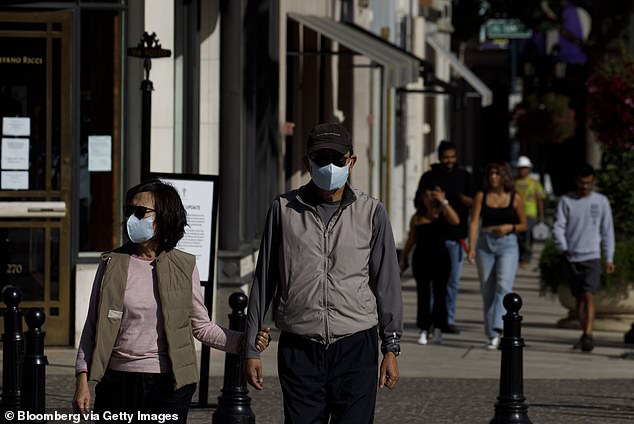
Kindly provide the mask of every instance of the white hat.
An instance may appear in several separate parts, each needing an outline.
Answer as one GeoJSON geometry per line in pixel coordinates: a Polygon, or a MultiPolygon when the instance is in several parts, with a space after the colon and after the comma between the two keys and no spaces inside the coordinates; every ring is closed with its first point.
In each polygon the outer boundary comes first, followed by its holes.
{"type": "Polygon", "coordinates": [[[533,166],[531,161],[528,157],[524,156],[520,156],[517,161],[517,167],[520,168],[524,168],[524,167],[528,168],[532,168],[532,166],[533,166]]]}

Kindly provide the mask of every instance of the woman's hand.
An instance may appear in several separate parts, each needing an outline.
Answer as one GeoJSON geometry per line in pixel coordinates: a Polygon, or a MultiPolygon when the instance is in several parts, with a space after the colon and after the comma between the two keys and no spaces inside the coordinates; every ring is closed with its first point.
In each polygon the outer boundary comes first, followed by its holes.
{"type": "Polygon", "coordinates": [[[409,264],[406,258],[404,258],[399,261],[399,263],[400,271],[402,272],[406,270],[409,264]]]}
{"type": "Polygon", "coordinates": [[[505,229],[506,225],[504,224],[505,225],[500,225],[496,226],[491,230],[494,235],[498,237],[505,235],[507,232],[505,229]]]}
{"type": "Polygon", "coordinates": [[[475,262],[475,249],[471,248],[470,248],[468,253],[467,256],[467,260],[470,264],[474,264],[475,262]]]}
{"type": "Polygon", "coordinates": [[[442,204],[445,202],[446,198],[445,194],[440,188],[436,188],[432,193],[432,197],[440,204],[442,204]]]}
{"type": "Polygon", "coordinates": [[[270,334],[271,329],[269,327],[265,327],[259,331],[256,337],[256,341],[255,345],[258,352],[264,352],[269,345],[272,338],[270,334]]]}
{"type": "Polygon", "coordinates": [[[90,391],[87,380],[87,372],[83,372],[78,374],[76,378],[76,387],[75,392],[72,403],[74,411],[80,413],[88,413],[90,409],[90,391]]]}

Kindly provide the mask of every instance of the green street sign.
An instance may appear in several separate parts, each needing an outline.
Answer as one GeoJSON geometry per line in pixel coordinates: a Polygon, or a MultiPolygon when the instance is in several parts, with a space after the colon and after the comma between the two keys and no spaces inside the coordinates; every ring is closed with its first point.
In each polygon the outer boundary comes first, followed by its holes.
{"type": "Polygon", "coordinates": [[[527,27],[518,19],[490,19],[485,22],[486,37],[489,39],[523,39],[531,37],[533,31],[527,27]]]}

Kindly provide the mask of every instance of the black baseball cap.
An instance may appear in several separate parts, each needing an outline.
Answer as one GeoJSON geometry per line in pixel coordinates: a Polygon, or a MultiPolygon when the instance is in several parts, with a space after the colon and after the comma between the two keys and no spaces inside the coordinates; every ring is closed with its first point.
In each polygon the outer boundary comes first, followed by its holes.
{"type": "Polygon", "coordinates": [[[326,149],[330,149],[343,154],[352,149],[352,143],[351,136],[347,129],[342,125],[337,123],[327,123],[315,126],[309,133],[307,143],[307,152],[309,155],[317,150],[326,149]]]}

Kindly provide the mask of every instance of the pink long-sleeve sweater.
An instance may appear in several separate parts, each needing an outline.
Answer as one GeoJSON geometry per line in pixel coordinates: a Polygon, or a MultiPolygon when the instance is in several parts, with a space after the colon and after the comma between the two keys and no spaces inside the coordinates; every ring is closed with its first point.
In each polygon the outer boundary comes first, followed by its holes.
{"type": "MultiPolygon", "coordinates": [[[[171,372],[171,363],[169,358],[162,314],[159,307],[160,303],[157,281],[154,277],[154,260],[131,255],[120,329],[113,349],[108,367],[120,371],[154,373],[171,372]]],[[[210,347],[237,354],[241,345],[242,333],[224,328],[216,324],[209,319],[200,288],[200,278],[196,266],[192,275],[192,311],[191,322],[194,337],[210,347]]],[[[87,372],[93,351],[101,281],[96,278],[92,291],[87,319],[82,334],[76,360],[76,373],[87,372]]]]}

